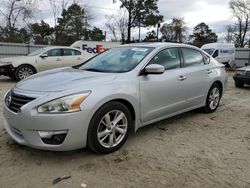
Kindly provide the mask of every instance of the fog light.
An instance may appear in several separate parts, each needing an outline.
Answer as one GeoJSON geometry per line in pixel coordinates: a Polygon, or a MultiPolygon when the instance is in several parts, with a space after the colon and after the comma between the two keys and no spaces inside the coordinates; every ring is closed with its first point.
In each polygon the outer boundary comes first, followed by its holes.
{"type": "Polygon", "coordinates": [[[63,130],[61,131],[38,131],[39,135],[44,143],[46,144],[57,145],[62,144],[65,139],[66,136],[68,132],[68,130],[63,130]]]}

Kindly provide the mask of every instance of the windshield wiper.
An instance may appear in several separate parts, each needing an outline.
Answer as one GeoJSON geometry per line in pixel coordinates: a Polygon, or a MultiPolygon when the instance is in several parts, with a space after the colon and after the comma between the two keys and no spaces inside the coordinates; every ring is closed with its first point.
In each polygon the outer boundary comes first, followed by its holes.
{"type": "Polygon", "coordinates": [[[94,72],[105,72],[103,71],[98,69],[92,68],[87,68],[83,69],[80,70],[82,70],[94,72]]]}

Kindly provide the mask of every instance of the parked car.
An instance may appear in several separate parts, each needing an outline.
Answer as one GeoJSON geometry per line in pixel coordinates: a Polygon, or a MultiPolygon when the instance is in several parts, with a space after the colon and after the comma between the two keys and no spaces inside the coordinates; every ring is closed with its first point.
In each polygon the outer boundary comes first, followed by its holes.
{"type": "Polygon", "coordinates": [[[81,64],[85,59],[84,55],[82,50],[74,48],[68,47],[59,46],[55,47],[46,47],[35,51],[31,53],[27,56],[16,57],[4,58],[0,59],[0,75],[8,76],[17,80],[22,80],[33,74],[50,69],[81,64]]]}
{"type": "Polygon", "coordinates": [[[202,46],[201,49],[205,51],[209,54],[219,62],[223,64],[228,66],[228,65],[230,62],[235,60],[235,46],[234,44],[220,43],[210,43],[202,46]]]}
{"type": "Polygon", "coordinates": [[[17,143],[40,149],[62,151],[88,147],[96,152],[107,153],[117,150],[125,143],[130,131],[135,131],[141,127],[194,109],[201,108],[210,113],[216,111],[227,84],[227,75],[224,65],[220,64],[206,53],[199,49],[188,45],[165,43],[150,43],[148,44],[132,44],[114,48],[104,52],[81,65],[47,71],[32,76],[18,83],[6,93],[3,113],[5,128],[9,134],[17,143]]]}
{"type": "Polygon", "coordinates": [[[250,85],[250,66],[246,66],[248,67],[242,67],[244,68],[237,69],[235,76],[233,77],[235,82],[235,86],[239,88],[242,88],[246,83],[246,85],[250,85]]]}

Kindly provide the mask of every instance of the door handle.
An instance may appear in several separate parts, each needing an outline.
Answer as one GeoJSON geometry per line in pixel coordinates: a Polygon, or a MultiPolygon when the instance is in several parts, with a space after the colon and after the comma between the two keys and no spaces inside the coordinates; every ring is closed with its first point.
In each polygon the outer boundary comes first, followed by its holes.
{"type": "Polygon", "coordinates": [[[178,81],[183,81],[187,79],[186,77],[182,75],[183,76],[178,77],[178,81]]]}
{"type": "Polygon", "coordinates": [[[213,71],[209,69],[205,72],[207,72],[207,74],[211,74],[212,72],[213,71]]]}
{"type": "Polygon", "coordinates": [[[61,59],[59,58],[57,58],[56,61],[61,61],[61,59]]]}
{"type": "Polygon", "coordinates": [[[83,60],[81,58],[77,58],[77,60],[83,60]]]}

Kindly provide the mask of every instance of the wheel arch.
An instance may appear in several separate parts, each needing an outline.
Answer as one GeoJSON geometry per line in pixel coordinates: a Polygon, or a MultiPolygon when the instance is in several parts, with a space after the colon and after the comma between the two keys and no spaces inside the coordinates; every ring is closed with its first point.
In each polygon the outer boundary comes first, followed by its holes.
{"type": "Polygon", "coordinates": [[[224,87],[222,82],[218,80],[214,81],[210,88],[211,88],[213,84],[218,84],[221,90],[221,96],[224,92],[222,91],[224,91],[224,87]]]}
{"type": "Polygon", "coordinates": [[[133,121],[132,126],[130,130],[134,132],[136,132],[136,125],[138,124],[137,122],[138,120],[136,108],[132,105],[132,102],[124,98],[118,97],[116,98],[115,98],[107,100],[100,105],[99,104],[97,108],[95,108],[95,109],[92,113],[90,120],[92,119],[96,111],[102,107],[103,106],[111,102],[118,102],[126,106],[128,109],[131,115],[132,121],[133,121]]]}
{"type": "Polygon", "coordinates": [[[36,68],[32,65],[27,63],[25,63],[20,65],[16,67],[15,66],[15,70],[16,70],[22,66],[28,66],[34,69],[35,73],[37,73],[37,72],[36,68]]]}

